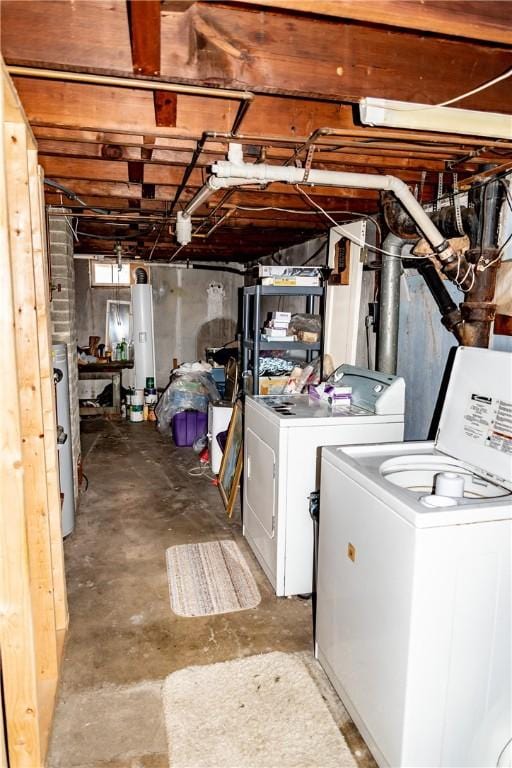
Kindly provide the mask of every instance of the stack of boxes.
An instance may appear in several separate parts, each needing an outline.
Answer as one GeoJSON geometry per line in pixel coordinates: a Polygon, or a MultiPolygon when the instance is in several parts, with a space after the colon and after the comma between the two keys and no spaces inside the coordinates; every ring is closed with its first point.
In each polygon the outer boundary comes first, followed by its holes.
{"type": "Polygon", "coordinates": [[[271,318],[263,329],[262,335],[262,339],[266,341],[287,342],[292,342],[296,339],[295,335],[289,333],[289,328],[291,317],[291,312],[286,312],[276,311],[272,313],[271,318]]]}

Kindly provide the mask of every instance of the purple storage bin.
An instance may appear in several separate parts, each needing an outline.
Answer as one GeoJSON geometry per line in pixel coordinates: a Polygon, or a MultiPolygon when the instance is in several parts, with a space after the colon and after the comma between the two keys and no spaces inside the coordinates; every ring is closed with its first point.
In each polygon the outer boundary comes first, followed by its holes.
{"type": "Polygon", "coordinates": [[[171,421],[173,440],[178,447],[192,446],[196,438],[207,433],[207,414],[205,413],[193,410],[187,410],[174,415],[171,421]]]}

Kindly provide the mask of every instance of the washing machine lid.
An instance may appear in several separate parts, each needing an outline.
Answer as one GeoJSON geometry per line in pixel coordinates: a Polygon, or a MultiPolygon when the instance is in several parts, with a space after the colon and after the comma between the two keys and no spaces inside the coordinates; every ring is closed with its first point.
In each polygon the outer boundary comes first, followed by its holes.
{"type": "Polygon", "coordinates": [[[512,353],[468,347],[460,347],[457,351],[441,415],[439,427],[435,443],[438,450],[464,462],[477,472],[512,489],[512,353]]]}

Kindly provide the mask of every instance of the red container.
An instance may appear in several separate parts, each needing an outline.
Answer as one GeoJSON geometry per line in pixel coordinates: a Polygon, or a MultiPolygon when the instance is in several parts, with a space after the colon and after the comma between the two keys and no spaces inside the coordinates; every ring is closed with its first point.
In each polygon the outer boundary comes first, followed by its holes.
{"type": "Polygon", "coordinates": [[[199,437],[207,433],[207,414],[205,413],[193,410],[187,410],[174,415],[171,422],[173,438],[176,445],[180,447],[192,446],[197,437],[199,437]]]}

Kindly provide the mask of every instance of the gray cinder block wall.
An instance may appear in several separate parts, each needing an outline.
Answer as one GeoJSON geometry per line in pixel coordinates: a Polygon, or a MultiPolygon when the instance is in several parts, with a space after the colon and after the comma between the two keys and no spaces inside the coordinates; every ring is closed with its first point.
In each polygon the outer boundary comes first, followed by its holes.
{"type": "Polygon", "coordinates": [[[68,357],[71,421],[71,434],[74,474],[75,502],[78,496],[78,463],[80,455],[80,426],[78,390],[77,343],[77,333],[75,303],[75,278],[73,258],[73,236],[66,216],[60,215],[68,211],[64,208],[49,207],[48,212],[48,242],[52,287],[51,315],[52,323],[52,343],[67,343],[68,357]]]}

